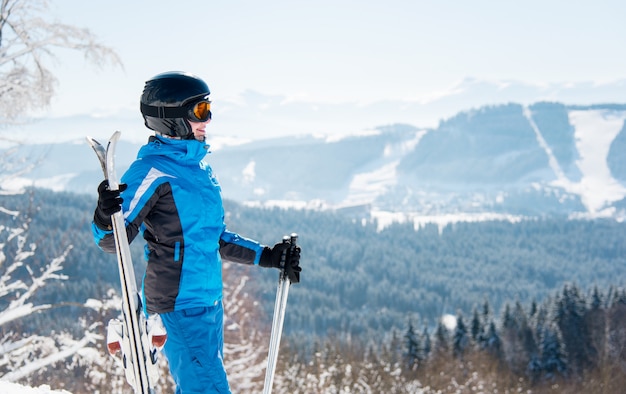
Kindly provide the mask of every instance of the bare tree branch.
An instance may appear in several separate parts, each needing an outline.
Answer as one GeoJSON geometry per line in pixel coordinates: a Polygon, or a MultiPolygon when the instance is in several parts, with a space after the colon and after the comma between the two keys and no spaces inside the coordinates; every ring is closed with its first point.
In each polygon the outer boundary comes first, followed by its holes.
{"type": "Polygon", "coordinates": [[[122,66],[121,60],[114,50],[100,43],[89,30],[47,20],[48,2],[44,0],[2,0],[0,7],[0,124],[14,122],[17,117],[30,110],[39,109],[48,105],[56,90],[57,80],[47,66],[48,62],[55,60],[55,50],[66,49],[82,52],[86,60],[99,68],[107,65],[122,66]]]}

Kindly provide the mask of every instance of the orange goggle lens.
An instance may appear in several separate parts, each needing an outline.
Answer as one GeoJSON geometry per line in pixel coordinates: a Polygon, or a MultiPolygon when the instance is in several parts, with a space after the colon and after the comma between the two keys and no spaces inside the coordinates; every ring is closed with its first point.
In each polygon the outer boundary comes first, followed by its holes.
{"type": "Polygon", "coordinates": [[[193,106],[189,112],[189,119],[193,121],[200,122],[204,122],[211,118],[211,102],[207,100],[204,100],[197,103],[193,106]]]}

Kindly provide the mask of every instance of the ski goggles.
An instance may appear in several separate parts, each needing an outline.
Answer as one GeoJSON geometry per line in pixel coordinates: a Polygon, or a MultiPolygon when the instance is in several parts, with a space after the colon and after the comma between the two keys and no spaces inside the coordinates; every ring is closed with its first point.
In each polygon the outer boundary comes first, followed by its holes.
{"type": "Polygon", "coordinates": [[[193,104],[193,106],[188,110],[187,119],[191,121],[198,122],[204,122],[211,119],[211,101],[207,100],[203,100],[193,104]]]}
{"type": "Polygon", "coordinates": [[[203,98],[202,100],[194,102],[178,107],[153,106],[141,103],[141,111],[143,115],[164,119],[162,118],[184,118],[194,122],[205,122],[212,117],[211,110],[211,101],[203,98]]]}

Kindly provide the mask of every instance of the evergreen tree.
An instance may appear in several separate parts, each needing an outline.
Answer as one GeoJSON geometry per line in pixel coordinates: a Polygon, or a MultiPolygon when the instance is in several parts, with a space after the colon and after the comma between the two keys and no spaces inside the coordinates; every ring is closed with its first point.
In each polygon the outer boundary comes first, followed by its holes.
{"type": "Polygon", "coordinates": [[[626,289],[618,289],[616,290],[615,290],[613,299],[611,304],[613,308],[614,307],[620,305],[626,305],[626,289]]]}
{"type": "Polygon", "coordinates": [[[453,354],[455,357],[462,358],[464,354],[470,343],[470,339],[466,325],[463,318],[462,314],[459,312],[457,316],[457,322],[453,337],[453,354]]]}
{"type": "Polygon", "coordinates": [[[486,332],[483,337],[482,344],[482,348],[492,355],[497,357],[501,357],[501,341],[497,331],[495,323],[491,321],[486,332]]]}
{"type": "Polygon", "coordinates": [[[607,323],[607,310],[605,301],[602,292],[595,285],[590,296],[589,307],[585,314],[585,324],[591,342],[589,345],[592,352],[592,365],[597,366],[606,358],[607,350],[607,337],[606,333],[607,323]]]}
{"type": "Polygon", "coordinates": [[[417,368],[419,361],[419,354],[420,350],[419,339],[415,331],[411,317],[410,319],[409,317],[407,331],[405,334],[405,351],[404,355],[405,365],[408,370],[413,370],[417,368]]]}
{"type": "Polygon", "coordinates": [[[482,310],[482,316],[481,316],[483,324],[486,326],[487,323],[492,320],[491,317],[491,307],[489,301],[490,300],[485,299],[482,310]]]}
{"type": "Polygon", "coordinates": [[[470,325],[470,330],[472,339],[477,343],[479,343],[484,331],[483,325],[483,321],[481,321],[481,318],[477,309],[474,307],[472,314],[472,319],[470,325]]]}
{"type": "Polygon", "coordinates": [[[526,374],[532,384],[538,381],[540,377],[542,372],[542,368],[540,359],[538,354],[532,354],[526,369],[526,374]]]}
{"type": "Polygon", "coordinates": [[[390,365],[394,366],[400,362],[400,357],[404,353],[403,349],[402,340],[399,334],[395,328],[392,330],[391,337],[388,347],[383,346],[383,358],[389,361],[390,365]],[[385,354],[385,349],[387,350],[385,354]]]}
{"type": "Polygon", "coordinates": [[[554,320],[562,335],[563,342],[568,355],[569,365],[573,372],[578,373],[592,365],[592,361],[597,356],[596,351],[591,345],[591,339],[585,321],[586,309],[586,304],[577,286],[573,285],[565,285],[561,295],[556,302],[554,320]]]}
{"type": "Polygon", "coordinates": [[[437,327],[435,333],[435,345],[434,349],[437,354],[444,354],[448,353],[450,344],[449,346],[450,336],[448,330],[443,323],[442,318],[438,322],[437,327]]]}
{"type": "Polygon", "coordinates": [[[605,308],[610,308],[614,299],[616,294],[616,290],[614,286],[612,284],[607,291],[607,297],[606,295],[604,306],[605,304],[605,308]]]}
{"type": "Polygon", "coordinates": [[[537,334],[537,338],[541,334],[542,330],[549,322],[549,312],[545,306],[540,306],[542,307],[538,307],[537,311],[533,317],[532,322],[537,334]]]}
{"type": "Polygon", "coordinates": [[[533,299],[531,303],[530,309],[528,314],[530,318],[533,318],[537,312],[538,311],[538,307],[537,302],[533,299]]]}
{"type": "Polygon", "coordinates": [[[531,322],[527,316],[521,303],[518,300],[516,303],[514,315],[517,322],[518,332],[519,339],[522,344],[523,350],[526,355],[530,358],[534,355],[538,354],[537,341],[536,343],[531,324],[531,322]]]}
{"type": "Polygon", "coordinates": [[[597,286],[597,285],[593,287],[590,304],[589,305],[591,310],[599,310],[602,308],[603,304],[603,297],[597,286]]]}
{"type": "Polygon", "coordinates": [[[626,291],[623,289],[616,289],[609,309],[607,315],[607,352],[612,362],[617,362],[623,365],[626,363],[626,291]]]}
{"type": "Polygon", "coordinates": [[[424,360],[428,359],[432,349],[430,334],[426,325],[424,325],[424,326],[421,337],[422,337],[422,358],[420,359],[424,360]]]}
{"type": "Polygon", "coordinates": [[[515,322],[512,315],[509,303],[505,303],[504,309],[501,320],[502,322],[502,327],[504,330],[511,329],[515,328],[515,322]]]}
{"type": "Polygon", "coordinates": [[[514,372],[521,373],[526,372],[531,361],[538,353],[532,330],[529,324],[527,316],[520,302],[517,301],[512,312],[507,304],[503,318],[502,341],[503,355],[508,365],[514,372]]]}
{"type": "Polygon", "coordinates": [[[553,379],[558,374],[565,375],[567,371],[567,359],[565,351],[558,328],[554,324],[543,328],[541,342],[541,368],[544,373],[546,378],[553,379]]]}

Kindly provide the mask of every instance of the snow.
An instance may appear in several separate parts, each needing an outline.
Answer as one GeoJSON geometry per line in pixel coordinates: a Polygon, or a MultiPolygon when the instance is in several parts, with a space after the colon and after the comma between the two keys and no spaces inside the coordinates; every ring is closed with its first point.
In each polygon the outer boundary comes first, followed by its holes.
{"type": "Polygon", "coordinates": [[[74,173],[67,173],[57,176],[39,179],[34,180],[26,177],[16,177],[3,181],[2,186],[3,192],[9,194],[19,194],[23,192],[26,187],[35,187],[48,189],[57,192],[68,190],[67,184],[78,174],[74,173]]]}
{"type": "Polygon", "coordinates": [[[551,185],[560,187],[568,192],[579,195],[588,212],[586,216],[591,217],[611,217],[614,213],[614,209],[606,209],[606,205],[626,197],[626,188],[613,178],[607,164],[607,159],[611,143],[616,137],[623,126],[626,116],[626,112],[606,110],[582,110],[569,112],[569,121],[575,128],[574,134],[576,145],[580,158],[577,162],[577,166],[582,174],[581,181],[573,182],[566,177],[538,128],[532,119],[531,111],[526,107],[525,114],[537,136],[539,143],[547,154],[549,158],[549,163],[557,179],[551,185]]]}
{"type": "Polygon", "coordinates": [[[0,380],[0,392],[8,394],[72,394],[67,391],[63,390],[59,391],[51,389],[48,385],[43,385],[36,388],[32,387],[23,386],[18,384],[0,380]]]}
{"type": "Polygon", "coordinates": [[[626,195],[626,188],[612,177],[606,161],[611,144],[620,131],[626,118],[626,112],[618,112],[606,110],[588,110],[584,111],[570,111],[569,116],[570,122],[575,128],[576,145],[580,155],[580,159],[577,164],[582,174],[581,182],[575,184],[565,183],[563,187],[580,195],[583,203],[588,209],[591,214],[600,214],[606,204],[623,199],[626,195]]]}
{"type": "Polygon", "coordinates": [[[244,201],[243,205],[248,207],[263,208],[270,208],[291,209],[302,210],[306,209],[315,210],[323,210],[331,208],[324,201],[320,200],[312,200],[308,201],[298,200],[268,200],[263,202],[255,200],[253,201],[244,201]]]}
{"type": "Polygon", "coordinates": [[[0,315],[0,326],[10,321],[13,321],[26,316],[33,314],[33,312],[50,308],[50,305],[40,305],[36,307],[31,303],[26,304],[17,306],[5,309],[0,315]]]}
{"type": "Polygon", "coordinates": [[[325,134],[324,136],[325,142],[330,143],[335,143],[348,138],[355,137],[363,137],[380,135],[380,130],[374,129],[364,129],[359,131],[352,131],[347,133],[337,134],[325,134]]]}
{"type": "Polygon", "coordinates": [[[84,338],[79,341],[74,343],[69,347],[53,354],[30,363],[17,371],[7,373],[1,378],[11,381],[17,380],[28,376],[38,370],[57,361],[65,359],[84,348],[90,343],[94,343],[99,340],[104,339],[99,335],[87,332],[84,338]]]}
{"type": "Polygon", "coordinates": [[[19,211],[9,210],[4,207],[0,207],[0,213],[1,213],[16,217],[19,215],[19,211]]]}
{"type": "Polygon", "coordinates": [[[368,204],[382,194],[390,187],[394,186],[397,182],[397,176],[396,169],[402,157],[409,152],[413,150],[420,140],[426,134],[426,130],[418,130],[411,139],[398,143],[388,144],[384,147],[382,159],[375,162],[369,165],[370,168],[363,169],[363,171],[354,175],[349,186],[349,194],[339,206],[351,206],[364,204],[368,204]]]}
{"type": "Polygon", "coordinates": [[[58,192],[66,190],[68,183],[78,174],[74,173],[68,173],[57,176],[35,180],[24,177],[17,177],[7,180],[2,183],[2,187],[6,192],[18,194],[18,193],[22,193],[25,188],[34,186],[35,187],[43,188],[58,192]]]}
{"type": "Polygon", "coordinates": [[[436,215],[423,215],[416,213],[403,213],[375,210],[371,210],[371,216],[376,220],[378,232],[383,230],[394,223],[403,223],[411,221],[416,231],[428,224],[436,224],[440,232],[449,224],[460,222],[507,221],[513,223],[521,222],[525,217],[519,215],[503,214],[490,212],[478,213],[455,213],[436,215]]]}
{"type": "Polygon", "coordinates": [[[456,317],[454,315],[448,314],[444,314],[441,319],[441,321],[444,327],[448,329],[449,331],[453,331],[456,327],[457,323],[456,317]]]}
{"type": "Polygon", "coordinates": [[[62,191],[67,190],[67,184],[78,174],[74,173],[69,173],[56,176],[37,180],[33,182],[33,186],[43,188],[49,189],[53,191],[62,191]]]}
{"type": "Polygon", "coordinates": [[[349,186],[349,196],[344,200],[342,204],[348,206],[362,204],[366,204],[372,201],[379,195],[385,192],[386,188],[393,186],[396,182],[396,168],[400,160],[396,160],[370,172],[365,173],[355,174],[349,186]]]}
{"type": "Polygon", "coordinates": [[[568,192],[579,195],[588,212],[586,216],[591,217],[612,217],[615,209],[607,209],[606,205],[626,197],[626,188],[613,178],[607,164],[607,159],[611,143],[616,137],[623,126],[626,116],[626,112],[606,110],[585,110],[569,112],[569,121],[575,127],[574,135],[580,158],[576,163],[582,174],[581,181],[573,182],[566,177],[559,165],[532,118],[530,111],[526,109],[525,114],[536,134],[539,142],[548,155],[550,165],[557,179],[551,185],[561,187],[568,192]]]}
{"type": "Polygon", "coordinates": [[[245,167],[242,171],[243,183],[245,184],[249,184],[255,181],[256,175],[255,169],[256,163],[253,159],[245,167]]]}
{"type": "Polygon", "coordinates": [[[539,144],[546,153],[549,159],[549,165],[552,170],[555,174],[560,183],[567,179],[557,160],[552,151],[535,122],[532,116],[532,113],[529,107],[524,107],[524,114],[535,134],[539,144]]]}

